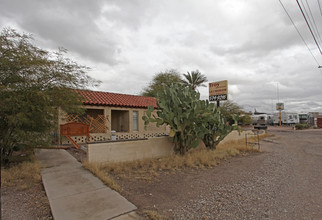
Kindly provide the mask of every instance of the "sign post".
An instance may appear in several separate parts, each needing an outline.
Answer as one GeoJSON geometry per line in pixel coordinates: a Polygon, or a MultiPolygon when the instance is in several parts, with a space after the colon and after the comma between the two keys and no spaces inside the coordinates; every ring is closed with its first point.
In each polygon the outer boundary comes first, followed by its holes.
{"type": "Polygon", "coordinates": [[[221,81],[209,83],[209,101],[216,101],[217,103],[217,107],[221,106],[219,102],[223,100],[228,100],[228,81],[226,80],[222,81],[221,81]]]}
{"type": "Polygon", "coordinates": [[[281,126],[281,121],[282,123],[281,118],[282,114],[281,113],[283,109],[284,111],[284,103],[276,103],[276,110],[280,111],[279,112],[279,126],[281,126]]]}

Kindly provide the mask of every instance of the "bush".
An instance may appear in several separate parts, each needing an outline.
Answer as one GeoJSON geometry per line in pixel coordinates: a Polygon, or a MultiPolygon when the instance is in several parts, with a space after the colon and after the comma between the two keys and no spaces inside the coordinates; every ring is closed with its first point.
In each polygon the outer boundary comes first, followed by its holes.
{"type": "Polygon", "coordinates": [[[309,125],[307,124],[296,124],[295,126],[296,130],[301,130],[310,128],[309,127],[309,125]]]}

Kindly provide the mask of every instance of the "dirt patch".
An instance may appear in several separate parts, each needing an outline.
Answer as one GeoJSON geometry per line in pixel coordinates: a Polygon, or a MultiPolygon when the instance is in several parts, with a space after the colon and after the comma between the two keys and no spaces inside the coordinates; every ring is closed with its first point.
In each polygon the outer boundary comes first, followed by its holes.
{"type": "Polygon", "coordinates": [[[65,150],[72,155],[72,156],[76,158],[76,160],[80,162],[80,163],[84,162],[87,158],[87,155],[85,151],[80,148],[81,149],[77,149],[72,147],[65,150]]]}
{"type": "Polygon", "coordinates": [[[285,129],[289,132],[276,132],[269,138],[271,142],[261,142],[263,153],[256,153],[246,156],[238,156],[222,162],[216,167],[208,169],[186,169],[180,172],[168,173],[161,173],[155,178],[149,181],[135,178],[128,179],[116,178],[116,182],[121,186],[123,195],[139,208],[139,213],[149,210],[158,213],[166,219],[317,219],[322,218],[322,199],[320,195],[322,195],[322,161],[321,132],[302,132],[285,129]]]}

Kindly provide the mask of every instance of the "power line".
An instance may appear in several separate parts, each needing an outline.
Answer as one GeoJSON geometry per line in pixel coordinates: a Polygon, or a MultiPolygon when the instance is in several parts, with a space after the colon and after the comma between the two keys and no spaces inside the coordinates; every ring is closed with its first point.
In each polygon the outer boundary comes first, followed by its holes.
{"type": "Polygon", "coordinates": [[[311,28],[303,11],[301,6],[298,1],[299,0],[296,0],[296,1],[298,5],[305,20],[308,27],[315,42],[322,56],[322,52],[320,47],[316,39],[314,34],[313,33],[311,28]]]}
{"type": "Polygon", "coordinates": [[[309,51],[313,58],[316,62],[318,65],[319,66],[320,66],[319,62],[317,60],[308,46],[300,32],[293,21],[291,17],[287,11],[285,7],[281,1],[282,0],[279,0],[280,3],[286,13],[294,27],[298,33],[304,43],[309,51]]]}
{"type": "Polygon", "coordinates": [[[322,17],[322,13],[321,6],[319,0],[317,0],[319,7],[319,9],[322,17]]]}
{"type": "MultiPolygon", "coordinates": [[[[313,29],[315,29],[315,35],[316,33],[318,37],[317,37],[319,41],[319,45],[321,45],[322,41],[321,42],[321,38],[318,27],[317,26],[313,15],[311,9],[307,0],[305,0],[311,16],[312,20],[312,21],[311,22],[310,16],[308,16],[311,24],[312,26],[312,22],[313,20],[313,29]]],[[[303,6],[306,13],[307,14],[308,14],[302,1],[302,0],[301,1],[303,6]]]]}

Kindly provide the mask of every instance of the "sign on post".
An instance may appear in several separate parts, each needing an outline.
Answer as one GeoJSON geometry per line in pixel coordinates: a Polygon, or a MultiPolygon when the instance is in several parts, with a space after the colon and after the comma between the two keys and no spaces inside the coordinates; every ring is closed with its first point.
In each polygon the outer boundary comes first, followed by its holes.
{"type": "Polygon", "coordinates": [[[276,110],[284,110],[284,103],[276,103],[276,110]]]}
{"type": "Polygon", "coordinates": [[[227,100],[228,98],[228,81],[226,80],[222,81],[221,81],[209,83],[209,101],[218,101],[227,100]]]}

